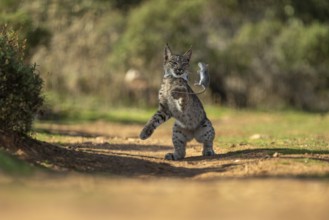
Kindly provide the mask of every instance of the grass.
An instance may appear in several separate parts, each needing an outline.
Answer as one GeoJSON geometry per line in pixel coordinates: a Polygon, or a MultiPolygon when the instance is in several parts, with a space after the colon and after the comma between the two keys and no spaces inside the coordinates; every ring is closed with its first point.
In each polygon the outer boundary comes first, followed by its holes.
{"type": "Polygon", "coordinates": [[[2,150],[0,150],[0,173],[2,172],[13,175],[24,175],[22,176],[30,175],[34,172],[35,168],[31,165],[26,162],[22,161],[2,150]]]}
{"type": "Polygon", "coordinates": [[[302,112],[287,111],[271,112],[245,111],[233,111],[222,114],[221,120],[222,128],[223,129],[218,131],[219,135],[217,142],[224,145],[225,147],[249,145],[259,148],[267,148],[271,147],[284,148],[309,149],[314,150],[325,150],[329,148],[329,116],[302,112]]]}
{"type": "Polygon", "coordinates": [[[156,109],[149,109],[143,110],[145,109],[131,108],[115,108],[92,110],[94,109],[83,109],[73,108],[71,109],[67,109],[63,110],[59,113],[54,113],[56,114],[41,120],[43,121],[47,121],[59,123],[72,124],[77,123],[90,122],[100,120],[126,124],[130,123],[137,124],[144,124],[148,120],[150,116],[156,109]]]}
{"type": "MultiPolygon", "coordinates": [[[[157,108],[147,108],[125,107],[102,107],[97,109],[68,106],[64,106],[59,110],[42,120],[49,121],[53,121],[59,123],[65,123],[70,124],[75,123],[88,122],[100,120],[128,124],[145,124],[148,119],[156,112],[157,108]]],[[[231,114],[236,111],[226,108],[220,108],[216,106],[206,106],[206,111],[209,116],[218,120],[221,116],[231,114]]]]}
{"type": "MultiPolygon", "coordinates": [[[[213,105],[205,106],[208,117],[215,123],[219,123],[220,130],[217,131],[217,137],[216,142],[224,148],[229,148],[233,146],[238,146],[242,147],[248,145],[259,148],[272,148],[270,147],[285,148],[304,149],[323,150],[328,149],[329,116],[295,111],[277,111],[273,112],[242,110],[234,110],[213,105]]],[[[59,120],[53,121],[53,123],[59,123],[72,124],[96,121],[99,120],[125,124],[137,124],[142,125],[146,123],[156,110],[155,108],[146,109],[130,108],[126,108],[90,109],[73,109],[67,114],[59,120]]],[[[38,137],[43,140],[47,140],[48,136],[41,133],[38,137]]],[[[61,137],[56,138],[61,140],[61,137]]]]}
{"type": "Polygon", "coordinates": [[[118,109],[112,109],[108,111],[102,111],[88,110],[80,112],[76,112],[73,116],[68,116],[67,120],[72,122],[72,121],[76,122],[91,121],[101,120],[114,122],[127,124],[128,123],[142,124],[146,122],[149,118],[149,115],[151,115],[154,109],[150,110],[145,110],[134,108],[120,108],[118,109]]]}

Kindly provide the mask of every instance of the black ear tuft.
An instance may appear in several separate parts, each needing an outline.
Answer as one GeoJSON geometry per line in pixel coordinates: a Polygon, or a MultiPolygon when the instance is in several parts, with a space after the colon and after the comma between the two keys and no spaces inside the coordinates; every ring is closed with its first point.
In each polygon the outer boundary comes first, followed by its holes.
{"type": "Polygon", "coordinates": [[[192,45],[189,50],[185,52],[183,56],[189,61],[190,61],[192,53],[192,45]]]}
{"type": "Polygon", "coordinates": [[[172,53],[170,48],[168,44],[169,43],[167,43],[164,50],[164,58],[165,62],[171,57],[172,53]]]}

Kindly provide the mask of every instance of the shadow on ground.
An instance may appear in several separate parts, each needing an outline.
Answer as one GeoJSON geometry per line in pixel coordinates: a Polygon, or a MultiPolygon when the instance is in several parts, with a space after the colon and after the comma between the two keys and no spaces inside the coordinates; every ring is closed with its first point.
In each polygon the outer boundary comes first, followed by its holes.
{"type": "MultiPolygon", "coordinates": [[[[252,149],[240,150],[228,152],[224,154],[218,154],[210,159],[226,160],[247,159],[253,160],[251,159],[264,159],[271,158],[275,155],[277,155],[273,157],[279,157],[299,159],[307,159],[305,158],[311,159],[329,162],[329,150],[310,150],[304,149],[284,148],[260,148],[256,149],[252,149]],[[323,155],[323,157],[320,156],[323,155]]],[[[199,161],[204,160],[204,157],[198,156],[184,159],[187,161],[199,161]]]]}
{"type": "Polygon", "coordinates": [[[89,151],[101,150],[114,151],[112,150],[127,151],[142,151],[140,152],[147,151],[153,152],[162,151],[168,151],[173,149],[173,147],[172,146],[162,145],[150,145],[130,144],[112,144],[108,143],[98,144],[94,144],[90,142],[85,142],[83,143],[76,143],[78,144],[72,143],[62,143],[63,146],[67,146],[71,149],[73,149],[77,150],[81,149],[89,151]]]}

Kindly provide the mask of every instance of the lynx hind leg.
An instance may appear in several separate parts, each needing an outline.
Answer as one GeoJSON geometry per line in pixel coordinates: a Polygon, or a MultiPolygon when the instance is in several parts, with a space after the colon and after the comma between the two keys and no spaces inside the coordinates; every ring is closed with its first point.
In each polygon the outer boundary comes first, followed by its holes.
{"type": "Polygon", "coordinates": [[[203,150],[202,155],[205,156],[211,156],[215,155],[215,151],[213,149],[213,143],[215,136],[215,131],[210,121],[207,118],[204,123],[203,122],[197,131],[196,130],[195,138],[197,141],[203,144],[203,150]]]}
{"type": "Polygon", "coordinates": [[[173,127],[172,141],[174,146],[174,152],[172,153],[168,153],[165,155],[165,159],[170,160],[177,160],[182,159],[185,157],[186,151],[186,143],[192,139],[194,137],[186,131],[177,124],[177,122],[176,122],[173,127]]]}

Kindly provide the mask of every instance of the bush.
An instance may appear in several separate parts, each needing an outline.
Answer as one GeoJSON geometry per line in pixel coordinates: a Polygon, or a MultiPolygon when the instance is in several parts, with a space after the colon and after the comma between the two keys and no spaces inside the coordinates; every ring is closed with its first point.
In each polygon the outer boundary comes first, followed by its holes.
{"type": "Polygon", "coordinates": [[[282,98],[289,102],[288,104],[301,109],[311,111],[320,111],[324,112],[329,110],[329,76],[328,72],[329,64],[328,60],[329,56],[329,25],[321,24],[315,22],[309,25],[305,25],[298,20],[292,19],[285,29],[283,29],[276,39],[273,50],[275,54],[276,62],[281,72],[281,84],[285,86],[284,92],[278,91],[282,98]]]}
{"type": "Polygon", "coordinates": [[[35,64],[31,66],[24,63],[25,42],[19,41],[17,33],[10,30],[6,27],[0,27],[0,130],[7,131],[15,131],[21,133],[26,133],[30,131],[33,118],[38,109],[43,104],[43,99],[41,95],[42,84],[43,82],[37,73],[36,66],[35,64]]]}
{"type": "Polygon", "coordinates": [[[221,51],[220,58],[220,67],[219,71],[215,77],[220,77],[223,81],[226,98],[226,102],[230,105],[241,107],[287,107],[291,106],[303,110],[321,112],[328,111],[329,107],[328,97],[329,99],[329,76],[328,72],[329,64],[328,60],[329,56],[329,25],[314,22],[314,23],[306,25],[298,19],[291,19],[287,22],[269,20],[243,25],[225,49],[221,51]]]}
{"type": "MultiPolygon", "coordinates": [[[[205,32],[200,29],[201,23],[201,12],[203,8],[202,1],[198,0],[177,2],[172,0],[158,0],[156,1],[148,1],[138,8],[135,9],[129,14],[125,31],[110,57],[111,64],[115,67],[123,67],[125,72],[131,68],[136,68],[145,72],[153,77],[155,68],[159,72],[158,76],[161,76],[162,70],[162,53],[165,43],[169,43],[176,53],[181,53],[186,51],[194,43],[198,43],[202,45],[205,36],[205,32]]],[[[196,59],[196,53],[192,56],[196,59]]]]}

